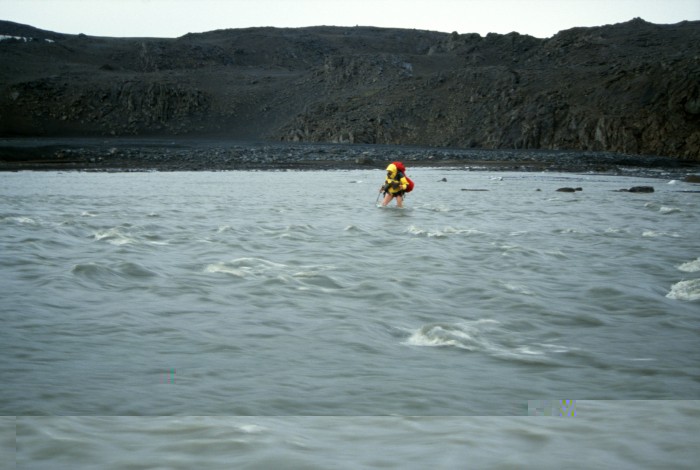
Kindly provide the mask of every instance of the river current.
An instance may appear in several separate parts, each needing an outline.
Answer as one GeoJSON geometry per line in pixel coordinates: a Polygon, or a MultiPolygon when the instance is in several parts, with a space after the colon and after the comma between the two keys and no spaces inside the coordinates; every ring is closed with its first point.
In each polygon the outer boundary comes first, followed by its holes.
{"type": "Polygon", "coordinates": [[[0,445],[16,454],[17,468],[456,468],[467,466],[561,468],[560,463],[586,468],[692,467],[700,458],[694,439],[700,432],[700,198],[695,185],[678,181],[590,174],[477,172],[443,168],[408,168],[416,187],[403,208],[376,206],[383,170],[130,173],[26,172],[0,174],[0,354],[0,445]],[[638,185],[653,186],[656,192],[643,194],[616,191],[638,185]],[[581,187],[581,192],[556,192],[559,187],[581,187]]]}

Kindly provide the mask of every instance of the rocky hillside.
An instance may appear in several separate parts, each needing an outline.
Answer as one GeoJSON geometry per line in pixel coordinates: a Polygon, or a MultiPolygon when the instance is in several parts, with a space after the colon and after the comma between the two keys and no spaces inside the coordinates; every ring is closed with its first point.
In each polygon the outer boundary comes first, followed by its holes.
{"type": "Polygon", "coordinates": [[[658,26],[636,19],[626,23],[592,28],[573,28],[544,40],[518,34],[463,34],[364,27],[347,28],[323,27],[292,29],[259,28],[215,31],[172,39],[144,38],[113,38],[60,34],[0,20],[0,136],[156,136],[223,137],[246,140],[389,144],[474,148],[571,149],[671,156],[700,162],[700,21],[658,26]]]}

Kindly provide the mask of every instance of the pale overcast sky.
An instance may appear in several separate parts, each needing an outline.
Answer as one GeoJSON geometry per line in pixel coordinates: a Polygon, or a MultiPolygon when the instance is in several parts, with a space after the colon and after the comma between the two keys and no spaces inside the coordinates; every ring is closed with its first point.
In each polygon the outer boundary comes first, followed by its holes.
{"type": "Polygon", "coordinates": [[[666,24],[689,20],[700,20],[700,0],[0,0],[0,19],[21,23],[61,33],[124,37],[177,37],[190,32],[203,32],[219,29],[263,26],[294,27],[323,25],[392,27],[450,32],[487,34],[491,32],[505,34],[513,31],[542,38],[551,36],[562,30],[578,26],[596,26],[623,22],[639,16],[649,22],[666,24]]]}

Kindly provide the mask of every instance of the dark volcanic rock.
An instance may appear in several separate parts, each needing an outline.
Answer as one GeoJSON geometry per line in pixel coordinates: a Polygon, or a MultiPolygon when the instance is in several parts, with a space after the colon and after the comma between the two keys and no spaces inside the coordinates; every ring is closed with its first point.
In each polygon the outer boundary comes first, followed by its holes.
{"type": "Polygon", "coordinates": [[[654,192],[654,188],[650,186],[637,186],[629,188],[628,192],[641,193],[652,193],[654,192]]]}
{"type": "Polygon", "coordinates": [[[424,166],[456,168],[471,171],[532,171],[603,172],[607,174],[684,179],[688,174],[697,172],[698,164],[689,162],[681,164],[671,158],[632,156],[601,152],[563,152],[532,150],[447,149],[426,147],[330,144],[321,143],[247,142],[232,139],[172,137],[167,139],[134,137],[102,138],[0,138],[0,171],[35,170],[59,170],[117,171],[144,170],[177,171],[182,170],[309,169],[383,169],[389,161],[400,160],[410,167],[424,166]]]}
{"type": "Polygon", "coordinates": [[[582,188],[579,187],[575,188],[567,187],[563,187],[556,190],[558,192],[569,192],[574,193],[572,192],[582,191],[582,188]]]}
{"type": "Polygon", "coordinates": [[[617,191],[619,192],[623,192],[642,193],[652,193],[656,190],[651,186],[635,186],[628,189],[621,189],[617,191]]]}
{"type": "MultiPolygon", "coordinates": [[[[590,28],[573,28],[544,40],[518,34],[463,34],[365,27],[347,28],[323,27],[292,29],[256,28],[190,34],[174,39],[142,38],[110,38],[60,34],[0,20],[0,35],[13,36],[0,42],[0,136],[180,136],[277,141],[404,145],[463,148],[520,149],[564,149],[668,156],[700,162],[700,21],[658,26],[636,19],[626,23],[590,28]]],[[[368,165],[372,157],[357,156],[368,165]]]]}

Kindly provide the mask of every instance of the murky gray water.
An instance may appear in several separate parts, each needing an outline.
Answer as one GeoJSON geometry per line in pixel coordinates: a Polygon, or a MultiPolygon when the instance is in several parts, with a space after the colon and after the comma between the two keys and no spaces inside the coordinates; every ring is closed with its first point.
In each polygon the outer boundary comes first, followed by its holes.
{"type": "MultiPolygon", "coordinates": [[[[661,180],[566,174],[464,172],[444,169],[408,169],[416,185],[403,210],[374,206],[383,171],[172,173],[0,173],[0,280],[3,290],[0,337],[0,414],[17,416],[19,468],[69,468],[94,463],[97,455],[110,455],[125,468],[191,468],[196,461],[215,464],[238,448],[239,468],[288,458],[292,468],[333,468],[331,447],[354,441],[366,467],[425,466],[432,461],[414,453],[421,436],[447,444],[443,468],[455,468],[468,454],[480,462],[509,462],[492,445],[501,438],[524,451],[529,443],[546,451],[581,433],[594,441],[622,427],[594,420],[583,426],[580,419],[614,413],[621,400],[644,400],[624,416],[638,418],[637,427],[697,427],[700,392],[700,201],[691,184],[661,180]],[[550,417],[527,418],[529,401],[543,399],[577,400],[577,428],[550,417]],[[653,194],[618,193],[614,190],[642,184],[656,187],[653,194]],[[169,432],[193,446],[167,443],[169,432]],[[554,192],[561,186],[583,187],[576,193],[554,192]],[[663,403],[657,416],[652,403],[663,403]]],[[[654,452],[635,430],[620,448],[602,449],[601,458],[636,467],[640,455],[659,463],[676,455],[681,466],[698,459],[697,450],[656,434],[654,452]]]]}

